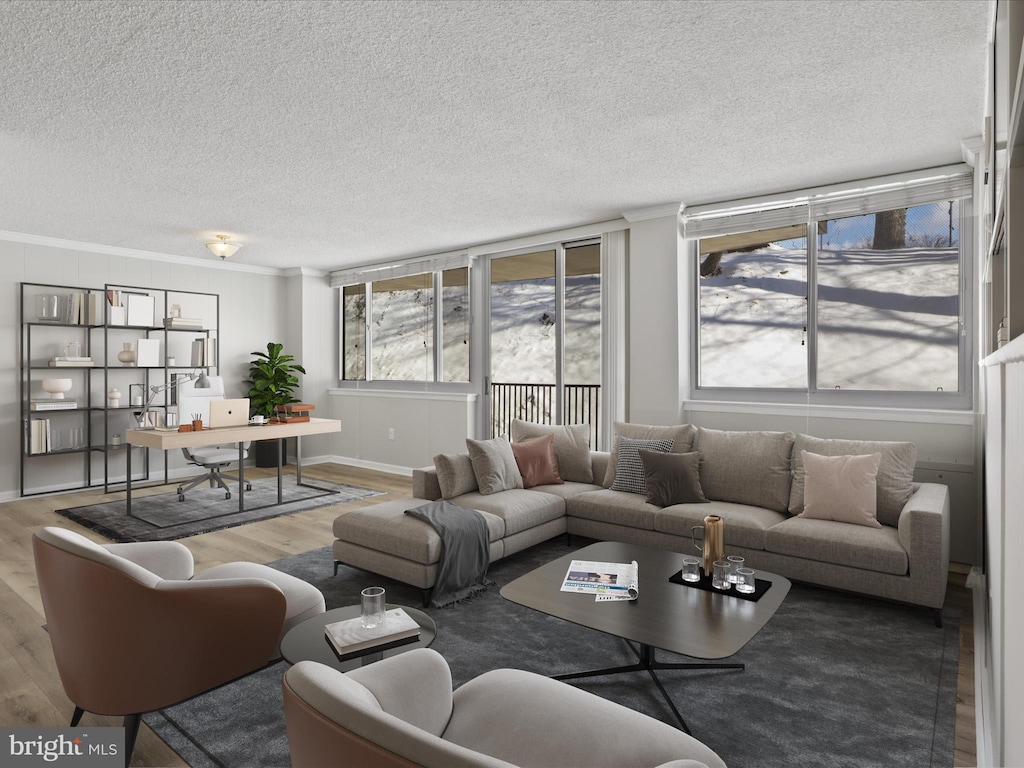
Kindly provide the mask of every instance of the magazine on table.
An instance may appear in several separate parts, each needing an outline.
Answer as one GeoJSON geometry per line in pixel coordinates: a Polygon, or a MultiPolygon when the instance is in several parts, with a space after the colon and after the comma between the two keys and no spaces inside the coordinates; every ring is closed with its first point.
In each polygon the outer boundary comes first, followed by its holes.
{"type": "Polygon", "coordinates": [[[629,563],[612,563],[592,561],[573,560],[570,564],[560,591],[594,594],[597,601],[635,600],[638,595],[638,564],[635,560],[629,563]]]}
{"type": "Polygon", "coordinates": [[[326,637],[339,655],[343,655],[405,639],[415,640],[420,634],[420,625],[400,607],[386,611],[384,623],[372,628],[363,628],[361,617],[332,623],[325,626],[326,637]]]}

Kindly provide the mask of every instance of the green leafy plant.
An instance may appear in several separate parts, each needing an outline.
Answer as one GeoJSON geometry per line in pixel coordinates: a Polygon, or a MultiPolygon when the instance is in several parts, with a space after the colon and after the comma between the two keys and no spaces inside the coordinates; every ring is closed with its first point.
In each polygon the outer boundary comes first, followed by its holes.
{"type": "Polygon", "coordinates": [[[256,357],[250,362],[249,377],[246,381],[250,386],[248,394],[252,411],[269,419],[274,416],[277,406],[300,402],[294,396],[294,391],[300,383],[296,373],[306,373],[303,367],[295,363],[292,355],[282,354],[283,344],[271,342],[267,344],[267,353],[256,351],[250,353],[256,357]]]}

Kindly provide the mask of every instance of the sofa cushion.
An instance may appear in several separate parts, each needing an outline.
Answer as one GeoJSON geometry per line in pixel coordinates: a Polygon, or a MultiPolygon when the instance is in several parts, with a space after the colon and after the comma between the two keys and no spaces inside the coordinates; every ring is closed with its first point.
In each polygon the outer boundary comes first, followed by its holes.
{"type": "Polygon", "coordinates": [[[654,530],[654,517],[660,508],[647,502],[645,496],[636,494],[606,489],[602,489],[577,495],[566,500],[566,511],[569,516],[649,530],[654,530]]]}
{"type": "Polygon", "coordinates": [[[900,544],[897,529],[886,525],[877,528],[832,521],[792,517],[766,530],[765,539],[765,549],[771,552],[811,560],[901,576],[908,572],[908,559],[906,551],[900,544]]]}
{"type": "MultiPolygon", "coordinates": [[[[405,510],[421,506],[425,502],[421,499],[399,499],[344,512],[339,515],[333,522],[333,533],[337,539],[418,563],[429,565],[439,561],[441,549],[441,540],[434,528],[421,520],[405,514],[405,510]]],[[[489,541],[493,542],[501,540],[505,534],[505,523],[502,518],[486,512],[481,512],[487,524],[489,541]]]]}
{"type": "Polygon", "coordinates": [[[466,454],[439,454],[433,458],[438,483],[441,493],[441,498],[450,499],[456,496],[476,490],[478,486],[470,457],[466,454]]]}
{"type": "Polygon", "coordinates": [[[489,513],[504,520],[506,537],[562,517],[565,513],[565,501],[560,497],[530,489],[512,489],[495,494],[485,495],[475,491],[452,500],[456,504],[489,513]]]}
{"type": "Polygon", "coordinates": [[[682,454],[664,453],[642,450],[639,453],[643,466],[648,502],[663,507],[675,504],[703,503],[708,501],[701,489],[699,478],[699,452],[690,452],[682,454]]]}
{"type": "Polygon", "coordinates": [[[644,450],[654,452],[667,452],[673,447],[673,441],[668,439],[633,439],[619,436],[616,441],[617,457],[617,464],[615,476],[610,489],[618,491],[640,494],[646,494],[646,486],[643,466],[639,451],[644,450]]]}
{"type": "Polygon", "coordinates": [[[644,425],[621,422],[614,422],[614,432],[613,447],[602,485],[606,488],[610,488],[615,478],[617,463],[617,445],[619,436],[634,439],[668,439],[673,441],[673,447],[669,450],[674,453],[682,453],[689,452],[692,448],[696,431],[692,424],[665,426],[644,425]]]}
{"type": "MultiPolygon", "coordinates": [[[[659,511],[654,518],[654,530],[690,539],[693,526],[703,525],[705,515],[719,515],[723,520],[723,533],[725,545],[757,550],[764,550],[766,531],[788,519],[788,515],[760,507],[717,501],[705,503],[684,504],[667,507],[659,511]]],[[[681,546],[688,552],[688,545],[684,542],[681,546]]]]}
{"type": "Polygon", "coordinates": [[[786,511],[790,498],[791,472],[791,456],[795,435],[791,432],[745,431],[722,431],[700,427],[698,431],[695,448],[701,453],[700,482],[705,496],[710,499],[759,506],[781,512],[786,511]]]}
{"type": "Polygon", "coordinates": [[[589,424],[563,425],[552,425],[538,424],[517,419],[513,419],[510,426],[510,433],[513,443],[548,434],[554,435],[554,449],[560,477],[566,481],[589,483],[594,481],[591,461],[589,441],[590,428],[589,424]]]}
{"type": "Polygon", "coordinates": [[[597,490],[601,490],[602,486],[591,483],[565,482],[564,483],[551,485],[540,485],[533,488],[531,490],[557,496],[563,499],[568,499],[582,493],[597,490]]]}
{"type": "Polygon", "coordinates": [[[876,518],[876,479],[881,453],[876,453],[860,456],[822,456],[804,450],[800,451],[805,473],[804,510],[799,517],[830,520],[872,527],[881,527],[876,518]]]}
{"type": "Polygon", "coordinates": [[[507,437],[503,437],[480,441],[467,438],[466,443],[480,493],[486,495],[512,489],[523,489],[523,481],[517,465],[507,437]]]}
{"type": "Polygon", "coordinates": [[[804,509],[804,468],[800,453],[801,449],[823,456],[852,455],[863,455],[877,452],[882,455],[876,481],[877,505],[877,520],[884,525],[897,526],[902,508],[913,494],[913,474],[916,461],[916,444],[907,442],[870,441],[816,438],[808,435],[798,434],[793,445],[793,478],[788,507],[791,515],[799,515],[804,509]]]}
{"type": "Polygon", "coordinates": [[[558,466],[554,450],[554,436],[549,434],[512,443],[511,447],[518,467],[523,479],[523,487],[528,489],[540,485],[562,484],[564,480],[559,475],[558,466]]]}

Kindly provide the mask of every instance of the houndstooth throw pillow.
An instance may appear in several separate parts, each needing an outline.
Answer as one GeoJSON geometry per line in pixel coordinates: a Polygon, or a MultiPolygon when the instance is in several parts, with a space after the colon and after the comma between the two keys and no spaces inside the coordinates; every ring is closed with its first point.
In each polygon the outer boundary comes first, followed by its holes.
{"type": "Polygon", "coordinates": [[[666,453],[672,449],[674,443],[673,439],[633,439],[620,436],[617,441],[617,461],[614,480],[609,489],[613,490],[639,494],[646,494],[646,486],[645,475],[639,451],[644,450],[666,453]]]}

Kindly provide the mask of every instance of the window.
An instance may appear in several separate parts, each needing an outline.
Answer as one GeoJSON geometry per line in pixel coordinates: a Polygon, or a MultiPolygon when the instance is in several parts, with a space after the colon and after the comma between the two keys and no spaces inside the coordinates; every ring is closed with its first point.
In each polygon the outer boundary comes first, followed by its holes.
{"type": "Polygon", "coordinates": [[[878,190],[828,192],[731,208],[705,206],[682,214],[684,236],[705,235],[695,238],[697,285],[693,366],[696,397],[966,407],[970,406],[969,341],[963,319],[969,317],[970,271],[965,268],[963,225],[970,222],[964,199],[970,192],[970,174],[961,172],[935,179],[879,184],[878,190]]]}
{"type": "Polygon", "coordinates": [[[443,258],[335,273],[331,277],[332,285],[341,288],[340,326],[341,330],[341,379],[348,381],[441,382],[469,382],[470,316],[470,272],[465,255],[453,258],[443,258]]]}

